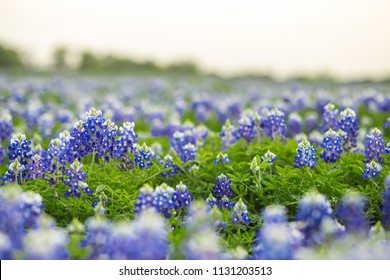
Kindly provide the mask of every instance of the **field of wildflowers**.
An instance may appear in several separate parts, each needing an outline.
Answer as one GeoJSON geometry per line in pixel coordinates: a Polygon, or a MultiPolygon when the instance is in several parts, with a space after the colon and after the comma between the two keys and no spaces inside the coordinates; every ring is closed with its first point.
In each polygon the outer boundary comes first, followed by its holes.
{"type": "Polygon", "coordinates": [[[390,85],[385,83],[355,83],[347,84],[290,82],[278,83],[265,80],[247,79],[224,80],[210,77],[149,77],[33,76],[13,77],[1,75],[0,84],[0,259],[390,259],[390,129],[390,85]]]}

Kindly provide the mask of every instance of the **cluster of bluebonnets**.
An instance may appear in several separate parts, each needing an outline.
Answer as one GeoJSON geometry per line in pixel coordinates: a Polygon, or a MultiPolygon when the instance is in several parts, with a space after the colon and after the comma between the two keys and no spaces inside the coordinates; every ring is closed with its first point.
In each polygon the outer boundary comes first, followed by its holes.
{"type": "MultiPolygon", "coordinates": [[[[78,235],[78,246],[85,250],[84,258],[95,259],[252,259],[359,258],[390,259],[390,178],[382,173],[387,162],[386,157],[390,152],[390,143],[385,140],[386,131],[390,126],[390,118],[376,128],[370,126],[373,121],[367,117],[359,119],[358,112],[361,108],[374,113],[390,113],[390,96],[386,96],[387,85],[379,85],[374,89],[359,86],[341,87],[332,95],[338,104],[332,103],[330,91],[302,84],[300,90],[291,85],[273,84],[248,80],[231,82],[231,88],[226,93],[213,90],[212,81],[205,80],[202,84],[183,83],[149,78],[117,78],[113,80],[88,78],[44,78],[16,79],[0,76],[0,163],[2,167],[0,177],[0,259],[72,259],[71,244],[78,235]],[[263,205],[260,213],[250,213],[250,209],[260,209],[250,204],[232,188],[233,183],[228,173],[219,173],[205,197],[196,196],[195,187],[177,180],[174,185],[170,184],[179,175],[196,174],[203,163],[199,161],[200,153],[211,145],[214,153],[212,163],[215,167],[232,165],[230,150],[237,145],[261,145],[265,140],[276,142],[296,141],[296,154],[291,156],[292,166],[297,169],[314,170],[320,160],[336,169],[343,155],[363,155],[360,177],[378,188],[378,177],[385,178],[380,184],[381,205],[377,206],[381,219],[373,222],[366,213],[367,199],[353,187],[332,207],[327,197],[316,190],[298,198],[296,213],[289,213],[284,205],[263,205]],[[95,197],[96,186],[88,184],[94,165],[113,164],[122,172],[145,171],[156,165],[160,165],[161,184],[143,184],[134,195],[133,208],[134,220],[114,222],[107,217],[107,208],[114,203],[102,192],[95,197]],[[55,193],[54,199],[60,195],[70,199],[95,198],[91,204],[95,214],[82,223],[76,219],[65,228],[56,226],[56,221],[46,213],[42,197],[38,192],[24,191],[24,185],[37,180],[44,181],[55,193]],[[232,246],[224,238],[224,232],[238,236],[250,227],[255,233],[248,247],[232,246]],[[165,140],[165,146],[157,142],[151,145],[144,143],[153,138],[165,140]],[[169,237],[178,230],[181,235],[178,243],[169,237]],[[148,129],[137,133],[137,123],[143,124],[148,129]],[[68,189],[63,193],[56,193],[61,185],[68,189]],[[325,255],[322,249],[325,245],[327,249],[325,255]]],[[[247,169],[253,172],[255,188],[261,189],[262,166],[278,166],[278,153],[269,150],[247,163],[247,169]]]]}

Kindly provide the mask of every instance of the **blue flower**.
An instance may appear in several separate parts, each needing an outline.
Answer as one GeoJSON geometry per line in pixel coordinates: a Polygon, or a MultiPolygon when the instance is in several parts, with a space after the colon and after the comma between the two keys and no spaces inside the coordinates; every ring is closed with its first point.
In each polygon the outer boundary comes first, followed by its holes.
{"type": "Polygon", "coordinates": [[[379,163],[383,163],[384,159],[381,155],[386,153],[385,146],[385,142],[382,137],[382,133],[379,129],[375,128],[371,131],[371,133],[366,135],[366,141],[364,154],[366,158],[370,161],[374,160],[378,162],[379,163]]]}
{"type": "Polygon", "coordinates": [[[214,162],[215,165],[222,164],[230,164],[231,161],[230,160],[227,154],[221,153],[220,152],[217,156],[216,160],[214,162]]]}
{"type": "Polygon", "coordinates": [[[139,194],[136,199],[134,206],[134,211],[137,215],[146,209],[153,208],[158,212],[163,214],[166,218],[170,218],[174,212],[175,207],[177,202],[173,201],[175,193],[176,193],[174,189],[163,183],[162,185],[158,186],[155,190],[147,184],[142,187],[139,194]]]}
{"type": "Polygon", "coordinates": [[[338,160],[340,159],[340,155],[342,152],[341,142],[342,140],[338,133],[334,131],[330,128],[325,134],[325,136],[322,143],[321,142],[321,147],[325,149],[324,150],[323,152],[320,156],[325,162],[330,163],[334,163],[338,160]]]}
{"type": "Polygon", "coordinates": [[[324,132],[329,130],[330,129],[337,131],[339,128],[339,123],[337,119],[339,114],[338,108],[337,110],[335,106],[335,105],[331,103],[329,103],[325,106],[324,107],[324,111],[322,115],[322,119],[323,123],[321,126],[321,131],[324,132]]]}
{"type": "Polygon", "coordinates": [[[161,174],[162,177],[166,178],[170,176],[173,176],[179,173],[180,172],[180,168],[173,162],[173,160],[172,156],[168,155],[166,155],[163,160],[160,161],[160,162],[163,166],[166,169],[171,168],[171,170],[163,172],[161,174]]]}
{"type": "Polygon", "coordinates": [[[195,197],[191,196],[187,188],[188,187],[181,182],[176,186],[176,190],[175,191],[172,195],[172,201],[175,209],[180,209],[188,207],[191,203],[191,202],[194,198],[195,197]]]}
{"type": "Polygon", "coordinates": [[[284,206],[276,205],[270,205],[265,208],[262,214],[264,221],[265,224],[275,224],[286,223],[287,221],[286,213],[286,209],[284,206]]]}
{"type": "Polygon", "coordinates": [[[92,192],[85,181],[86,177],[86,175],[82,170],[83,165],[76,159],[70,166],[70,168],[65,170],[65,176],[63,181],[65,185],[69,186],[69,190],[63,194],[67,197],[74,195],[76,197],[80,197],[81,194],[80,189],[85,193],[90,195],[92,192]]]}
{"type": "Polygon", "coordinates": [[[86,226],[87,230],[86,233],[85,238],[81,243],[81,247],[86,247],[91,249],[91,252],[87,259],[108,259],[110,250],[112,250],[111,244],[112,226],[109,220],[100,215],[96,215],[86,221],[86,226]]]}
{"type": "Polygon", "coordinates": [[[148,209],[137,215],[135,221],[131,223],[125,222],[116,225],[112,228],[112,232],[109,239],[108,258],[114,260],[162,260],[166,259],[169,251],[167,236],[167,228],[163,219],[154,209],[148,209]]]}
{"type": "Polygon", "coordinates": [[[217,206],[217,199],[214,197],[213,196],[211,193],[208,198],[207,197],[206,201],[210,208],[213,208],[213,206],[217,206]]]}
{"type": "Polygon", "coordinates": [[[236,143],[237,143],[239,137],[237,131],[234,126],[230,123],[229,119],[228,118],[225,123],[222,127],[222,130],[220,134],[218,135],[221,137],[222,141],[222,150],[225,150],[230,146],[236,143]]]}
{"type": "Polygon", "coordinates": [[[10,144],[8,148],[8,156],[11,161],[18,159],[21,164],[24,165],[28,163],[32,155],[31,150],[31,141],[27,140],[25,135],[20,133],[13,135],[13,136],[10,142],[10,144]]]}
{"type": "Polygon", "coordinates": [[[18,159],[15,159],[15,160],[9,163],[7,172],[5,174],[3,180],[6,182],[10,183],[15,182],[21,185],[22,183],[23,178],[25,178],[27,177],[26,166],[21,164],[18,159]]]}
{"type": "Polygon", "coordinates": [[[390,230],[390,175],[387,175],[386,179],[385,180],[385,188],[382,193],[383,204],[382,209],[382,223],[384,227],[386,230],[390,230]]]}
{"type": "Polygon", "coordinates": [[[336,216],[345,226],[347,232],[366,235],[368,233],[369,225],[368,220],[364,212],[365,204],[365,200],[359,193],[355,192],[349,192],[344,196],[342,200],[339,204],[336,211],[336,216]]]}
{"type": "Polygon", "coordinates": [[[4,146],[3,148],[0,142],[0,164],[3,164],[5,161],[5,151],[4,146]]]}
{"type": "Polygon", "coordinates": [[[382,166],[378,163],[374,161],[372,161],[365,164],[365,168],[362,176],[364,179],[371,178],[375,179],[382,170],[382,166]]]}
{"type": "Polygon", "coordinates": [[[267,164],[271,164],[275,162],[277,158],[276,154],[272,153],[270,150],[266,150],[268,151],[262,156],[261,155],[260,161],[263,162],[268,159],[267,164]]]}
{"type": "Polygon", "coordinates": [[[137,144],[135,153],[134,154],[134,160],[137,166],[142,169],[146,168],[146,169],[151,167],[153,165],[152,158],[154,154],[152,150],[151,150],[144,142],[142,146],[140,146],[137,144]]]}
{"type": "Polygon", "coordinates": [[[46,217],[42,219],[47,221],[42,221],[40,227],[29,231],[24,239],[24,244],[23,249],[26,259],[35,260],[63,260],[69,258],[69,254],[68,249],[69,238],[65,231],[54,226],[54,222],[50,218],[46,217]]]}
{"type": "Polygon", "coordinates": [[[253,258],[260,260],[289,260],[294,259],[295,254],[300,245],[302,239],[302,235],[295,229],[290,226],[286,223],[282,222],[283,223],[267,223],[260,229],[257,242],[257,246],[253,250],[253,258]]]}
{"type": "Polygon", "coordinates": [[[303,222],[302,226],[301,231],[304,236],[304,244],[308,246],[317,245],[324,241],[324,237],[321,226],[324,221],[328,219],[332,219],[332,210],[330,204],[326,199],[324,195],[316,192],[312,192],[304,196],[299,202],[299,207],[298,211],[296,215],[296,221],[303,222]]]}
{"type": "Polygon", "coordinates": [[[120,158],[126,156],[129,152],[134,153],[136,148],[137,139],[138,135],[134,132],[134,128],[135,124],[132,122],[125,122],[119,129],[118,136],[120,137],[115,141],[114,150],[114,154],[115,158],[120,158]]]}
{"type": "Polygon", "coordinates": [[[318,128],[318,115],[315,113],[309,113],[306,117],[304,124],[304,127],[307,132],[310,132],[318,128]]]}
{"type": "Polygon", "coordinates": [[[234,206],[233,210],[231,223],[234,224],[241,223],[245,224],[249,224],[251,220],[248,216],[247,206],[243,203],[242,199],[240,198],[239,200],[234,206]]]}
{"type": "Polygon", "coordinates": [[[298,168],[300,167],[307,166],[310,168],[317,166],[318,162],[318,158],[315,157],[316,152],[315,148],[311,145],[309,141],[308,141],[304,138],[298,145],[297,152],[297,156],[295,156],[294,165],[294,167],[298,168]]]}
{"type": "Polygon", "coordinates": [[[302,125],[302,119],[298,113],[294,112],[292,112],[289,116],[287,121],[287,125],[290,135],[296,135],[300,133],[301,133],[302,125]]]}
{"type": "Polygon", "coordinates": [[[224,195],[221,199],[217,206],[222,209],[229,209],[233,207],[234,207],[234,205],[226,195],[224,195]]]}
{"type": "Polygon", "coordinates": [[[385,129],[390,128],[390,117],[388,118],[387,118],[386,122],[383,126],[385,129]]]}
{"type": "MultiPolygon", "coordinates": [[[[23,238],[25,237],[27,229],[36,228],[39,226],[39,219],[42,215],[44,206],[42,202],[42,197],[38,194],[31,192],[22,192],[18,187],[11,186],[0,189],[0,232],[9,237],[2,240],[7,244],[6,248],[14,250],[21,249],[23,244],[23,238]]],[[[0,243],[0,253],[1,255],[2,246],[0,243]]]]}
{"type": "Polygon", "coordinates": [[[239,126],[237,132],[237,136],[244,139],[248,142],[252,142],[255,136],[257,131],[256,128],[256,117],[253,113],[249,112],[244,112],[241,116],[238,121],[239,126]]]}
{"type": "Polygon", "coordinates": [[[266,133],[266,136],[272,140],[279,138],[282,140],[284,140],[286,136],[286,124],[284,119],[285,115],[283,112],[276,108],[269,110],[266,116],[261,118],[260,124],[260,128],[266,133]]]}
{"type": "Polygon", "coordinates": [[[154,207],[153,200],[154,202],[155,193],[154,195],[154,190],[150,185],[146,184],[141,188],[139,193],[134,204],[134,213],[139,213],[143,210],[149,208],[154,207]]]}
{"type": "Polygon", "coordinates": [[[2,108],[1,107],[0,122],[0,143],[4,141],[9,140],[14,130],[13,124],[12,121],[12,117],[8,111],[2,108]]]}
{"type": "Polygon", "coordinates": [[[185,163],[189,161],[195,160],[195,153],[196,153],[198,149],[197,148],[194,144],[190,143],[188,143],[183,147],[183,151],[180,157],[183,163],[185,163]]]}
{"type": "Polygon", "coordinates": [[[349,108],[348,108],[343,111],[340,114],[341,119],[338,122],[339,128],[346,133],[343,144],[346,151],[350,150],[357,147],[357,140],[359,127],[358,122],[355,111],[349,108]]]}
{"type": "Polygon", "coordinates": [[[216,196],[222,197],[225,196],[232,196],[234,193],[231,188],[230,183],[231,185],[231,180],[227,178],[227,176],[223,174],[220,174],[216,179],[216,185],[212,188],[216,196]]]}

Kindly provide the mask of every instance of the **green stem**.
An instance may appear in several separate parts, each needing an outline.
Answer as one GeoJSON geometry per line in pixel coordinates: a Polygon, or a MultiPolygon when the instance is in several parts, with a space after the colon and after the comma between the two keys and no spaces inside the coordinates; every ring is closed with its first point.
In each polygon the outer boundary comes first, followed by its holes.
{"type": "Polygon", "coordinates": [[[95,152],[92,153],[92,158],[89,169],[88,174],[89,176],[91,174],[93,167],[93,166],[95,159],[95,152]]]}

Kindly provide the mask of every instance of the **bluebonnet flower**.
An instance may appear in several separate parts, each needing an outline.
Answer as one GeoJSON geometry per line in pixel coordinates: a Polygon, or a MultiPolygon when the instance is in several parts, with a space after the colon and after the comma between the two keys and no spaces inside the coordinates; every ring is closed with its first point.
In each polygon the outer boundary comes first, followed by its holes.
{"type": "Polygon", "coordinates": [[[366,158],[370,161],[374,160],[378,162],[379,163],[383,163],[384,159],[381,155],[386,153],[385,146],[385,142],[382,137],[382,133],[379,129],[375,128],[371,131],[371,133],[366,135],[366,141],[364,154],[366,158]]]}
{"type": "Polygon", "coordinates": [[[87,116],[86,120],[84,124],[85,129],[89,131],[88,132],[94,135],[95,134],[99,131],[100,128],[102,128],[106,120],[104,118],[101,110],[98,110],[92,107],[89,111],[86,112],[86,116],[87,116]]]}
{"type": "Polygon", "coordinates": [[[315,113],[311,113],[307,115],[304,122],[304,129],[305,131],[310,132],[314,130],[318,129],[318,115],[315,113]]]}
{"type": "Polygon", "coordinates": [[[174,189],[168,186],[167,184],[163,183],[163,184],[155,188],[154,197],[152,204],[157,211],[157,212],[162,213],[165,217],[166,218],[171,218],[174,211],[175,204],[173,201],[173,197],[175,193],[174,189]]]}
{"type": "Polygon", "coordinates": [[[210,208],[213,208],[215,205],[216,207],[218,202],[217,199],[210,193],[209,197],[206,200],[206,201],[210,208]]]}
{"type": "Polygon", "coordinates": [[[7,110],[2,109],[2,111],[0,115],[0,143],[4,141],[9,140],[14,130],[13,124],[12,122],[12,118],[10,114],[7,110]]]}
{"type": "Polygon", "coordinates": [[[271,164],[275,162],[277,158],[276,154],[272,153],[270,150],[266,150],[268,151],[262,156],[261,155],[260,161],[263,162],[268,159],[267,164],[271,164]]]}
{"type": "Polygon", "coordinates": [[[222,127],[222,130],[220,134],[218,135],[221,137],[222,141],[222,150],[225,150],[230,146],[236,143],[237,143],[238,139],[237,131],[234,127],[230,122],[228,118],[225,123],[222,127]]]}
{"type": "Polygon", "coordinates": [[[23,250],[25,254],[25,259],[36,260],[63,260],[69,258],[68,246],[69,240],[68,236],[64,230],[54,227],[54,222],[50,220],[53,218],[44,217],[43,219],[49,219],[49,221],[43,221],[39,227],[28,232],[24,240],[24,245],[23,250]]]}
{"type": "Polygon", "coordinates": [[[276,108],[269,110],[266,116],[261,118],[260,127],[266,134],[266,136],[272,140],[279,138],[282,140],[284,140],[286,136],[286,124],[284,119],[285,115],[283,112],[276,108]]]}
{"type": "Polygon", "coordinates": [[[187,188],[188,187],[181,182],[176,186],[175,192],[172,195],[172,199],[173,205],[175,209],[180,209],[188,207],[191,203],[191,202],[194,198],[195,197],[191,196],[187,188]]]}
{"type": "Polygon", "coordinates": [[[385,149],[385,153],[388,154],[390,153],[390,142],[389,142],[387,143],[386,144],[385,149]]]}
{"type": "Polygon", "coordinates": [[[231,223],[234,224],[241,223],[245,224],[249,224],[251,220],[248,216],[247,206],[243,203],[242,199],[240,198],[239,200],[234,206],[233,210],[231,223]]]}
{"type": "Polygon", "coordinates": [[[0,231],[0,259],[3,260],[9,260],[13,258],[13,250],[11,241],[8,235],[0,231]]]}
{"type": "Polygon", "coordinates": [[[146,184],[141,188],[139,193],[134,204],[134,213],[138,214],[146,209],[153,208],[158,212],[164,214],[165,218],[170,218],[174,212],[174,209],[176,205],[176,200],[174,203],[173,198],[175,193],[174,189],[170,187],[164,183],[156,188],[156,191],[150,186],[146,184]]]}
{"type": "Polygon", "coordinates": [[[5,151],[4,146],[3,148],[0,142],[0,164],[3,164],[5,161],[5,151]]]}
{"type": "Polygon", "coordinates": [[[124,222],[114,226],[110,235],[108,255],[109,259],[124,260],[161,260],[166,259],[169,249],[167,238],[167,232],[164,220],[161,217],[154,209],[148,209],[139,214],[133,223],[124,222]]]}
{"type": "Polygon", "coordinates": [[[315,157],[316,152],[315,148],[311,145],[309,141],[308,141],[304,138],[298,145],[297,152],[297,156],[295,156],[294,165],[294,167],[300,167],[307,166],[310,168],[317,166],[318,162],[318,158],[315,157]]]}
{"type": "Polygon", "coordinates": [[[229,209],[233,207],[234,207],[234,205],[226,195],[224,195],[220,200],[220,201],[217,206],[222,209],[229,209]]]}
{"type": "MultiPolygon", "coordinates": [[[[71,163],[77,158],[81,159],[82,156],[86,155],[86,153],[79,151],[80,147],[82,146],[81,142],[86,141],[86,138],[76,138],[71,135],[76,129],[74,127],[72,133],[66,130],[62,131],[59,135],[59,138],[52,140],[54,142],[50,144],[48,150],[49,154],[53,160],[54,159],[64,165],[68,163],[71,163]],[[60,145],[59,152],[58,151],[58,145],[60,145]]],[[[81,136],[85,134],[80,133],[81,136]]],[[[81,124],[83,123],[78,123],[81,124]]]]}
{"type": "Polygon", "coordinates": [[[55,123],[55,120],[53,115],[51,112],[47,112],[39,116],[37,123],[40,134],[45,137],[50,137],[52,136],[55,123]]]}
{"type": "Polygon", "coordinates": [[[324,132],[328,131],[330,129],[337,131],[339,128],[339,123],[337,119],[339,114],[339,112],[335,105],[331,103],[329,103],[325,106],[324,107],[324,111],[322,115],[322,120],[321,131],[324,132]]]}
{"type": "Polygon", "coordinates": [[[260,229],[257,242],[257,246],[253,250],[253,259],[270,260],[289,260],[294,259],[297,250],[301,244],[302,236],[299,231],[292,227],[288,224],[284,222],[278,223],[265,223],[261,229],[260,229]]]}
{"type": "Polygon", "coordinates": [[[382,166],[378,163],[374,161],[372,161],[365,164],[365,168],[362,177],[365,179],[370,178],[375,179],[382,170],[382,166]]]}
{"type": "Polygon", "coordinates": [[[184,146],[190,143],[194,145],[196,144],[196,139],[194,134],[193,127],[189,127],[185,128],[180,128],[180,130],[175,131],[172,136],[170,140],[170,144],[177,154],[180,155],[184,152],[183,151],[184,146]]]}
{"type": "Polygon", "coordinates": [[[385,129],[390,128],[390,117],[388,118],[387,118],[386,122],[383,126],[385,129]]]}
{"type": "Polygon", "coordinates": [[[162,177],[166,178],[169,176],[173,176],[180,172],[180,168],[173,162],[173,160],[172,156],[168,155],[166,155],[163,160],[160,161],[164,168],[167,169],[167,168],[171,168],[171,170],[164,172],[161,173],[162,177]]]}
{"type": "Polygon", "coordinates": [[[197,151],[197,147],[191,143],[188,143],[183,147],[183,151],[180,157],[184,164],[185,163],[192,160],[195,160],[195,154],[197,151]]]}
{"type": "Polygon", "coordinates": [[[154,154],[152,150],[151,150],[144,142],[142,146],[140,146],[137,144],[135,153],[134,154],[134,159],[135,163],[138,167],[142,169],[146,168],[150,168],[153,164],[153,162],[151,161],[154,154]]]}
{"type": "Polygon", "coordinates": [[[115,139],[117,132],[117,126],[112,122],[108,118],[102,125],[101,130],[96,133],[97,138],[96,141],[96,156],[99,158],[103,158],[106,162],[110,162],[108,161],[115,156],[114,153],[115,144],[116,140],[115,139]]]}
{"type": "Polygon", "coordinates": [[[28,163],[32,155],[31,150],[31,141],[26,139],[26,135],[20,133],[13,135],[13,136],[10,142],[10,144],[8,148],[8,156],[11,161],[18,159],[21,164],[24,165],[28,163]]]}
{"type": "Polygon", "coordinates": [[[357,147],[357,140],[359,127],[358,122],[355,111],[349,108],[346,109],[340,113],[341,118],[338,122],[339,127],[342,131],[346,132],[346,136],[345,136],[343,145],[345,150],[350,150],[357,147]]]}
{"type": "Polygon", "coordinates": [[[369,229],[369,225],[368,220],[364,212],[365,203],[365,199],[357,192],[349,192],[344,196],[342,200],[339,204],[336,211],[336,216],[345,226],[347,232],[358,234],[366,235],[369,229]]]}
{"type": "Polygon", "coordinates": [[[119,129],[118,136],[120,137],[115,141],[114,150],[114,154],[116,158],[119,158],[125,156],[130,152],[134,152],[136,147],[137,139],[138,136],[134,131],[135,124],[132,122],[125,122],[119,129]]]}
{"type": "Polygon", "coordinates": [[[230,164],[231,161],[230,160],[227,154],[221,153],[220,152],[217,156],[216,160],[214,162],[215,165],[222,164],[230,164]]]}
{"type": "Polygon", "coordinates": [[[109,220],[104,217],[100,215],[96,215],[86,221],[86,226],[87,230],[86,233],[85,238],[81,243],[82,247],[89,247],[91,250],[91,252],[87,259],[109,259],[109,252],[112,248],[110,243],[112,232],[112,225],[109,220]]]}
{"type": "Polygon", "coordinates": [[[382,193],[383,204],[382,209],[382,222],[383,226],[386,230],[390,230],[390,175],[387,175],[385,179],[385,188],[382,193]]]}
{"type": "Polygon", "coordinates": [[[0,231],[8,236],[7,240],[10,244],[12,249],[21,249],[23,243],[23,239],[26,233],[26,229],[34,228],[38,228],[38,221],[43,212],[42,197],[38,194],[30,192],[22,192],[19,188],[12,186],[11,186],[0,189],[0,231]]]}
{"type": "Polygon", "coordinates": [[[291,135],[295,135],[300,133],[302,128],[302,118],[298,113],[294,112],[293,112],[289,115],[287,122],[287,124],[288,130],[291,135]]]}
{"type": "Polygon", "coordinates": [[[327,200],[324,195],[319,193],[313,192],[304,196],[299,202],[299,207],[298,211],[296,215],[296,221],[303,222],[302,226],[301,231],[304,236],[304,244],[309,246],[313,245],[317,245],[323,242],[324,238],[322,230],[322,224],[324,220],[332,218],[332,210],[330,204],[327,200]]]}
{"type": "Polygon", "coordinates": [[[26,174],[26,166],[21,164],[18,159],[15,159],[15,160],[9,163],[7,172],[5,174],[3,180],[10,183],[15,182],[19,184],[22,184],[22,180],[27,177],[26,174]]]}
{"type": "Polygon", "coordinates": [[[317,146],[320,146],[323,141],[323,134],[321,134],[318,130],[314,130],[308,135],[308,139],[310,142],[311,143],[317,146]]]}
{"type": "Polygon", "coordinates": [[[63,181],[65,185],[69,186],[69,190],[63,194],[67,197],[74,195],[76,197],[80,197],[81,193],[80,192],[80,188],[84,193],[88,194],[92,194],[92,190],[90,190],[86,182],[85,183],[86,175],[82,170],[83,164],[81,163],[76,159],[70,166],[70,168],[65,170],[65,177],[63,181]]]}
{"type": "Polygon", "coordinates": [[[285,223],[287,222],[286,209],[284,206],[276,205],[270,205],[265,208],[262,214],[264,221],[265,224],[272,224],[285,223]]]}
{"type": "Polygon", "coordinates": [[[48,153],[51,159],[58,159],[61,153],[62,153],[61,149],[61,145],[62,143],[60,139],[59,138],[55,138],[50,141],[48,149],[48,153]]]}
{"type": "Polygon", "coordinates": [[[216,196],[222,197],[226,195],[227,196],[232,196],[234,193],[231,188],[230,183],[231,185],[231,180],[227,178],[227,176],[222,173],[222,174],[217,177],[216,180],[216,185],[212,188],[216,196]]]}
{"type": "Polygon", "coordinates": [[[216,222],[213,217],[214,215],[210,215],[209,208],[201,201],[195,201],[189,209],[189,215],[185,222],[185,236],[182,245],[182,251],[186,259],[191,260],[208,260],[221,258],[222,249],[221,246],[221,240],[215,229],[216,227],[216,222]]]}
{"type": "Polygon", "coordinates": [[[139,193],[134,204],[134,213],[138,213],[145,209],[152,207],[155,207],[153,206],[154,196],[154,190],[150,185],[146,184],[141,188],[139,193]]]}
{"type": "Polygon", "coordinates": [[[323,152],[320,156],[325,162],[330,163],[334,163],[338,160],[340,159],[340,155],[342,152],[341,142],[342,140],[338,133],[331,129],[329,129],[325,134],[325,136],[322,143],[321,142],[321,147],[325,149],[324,150],[323,152]]]}
{"type": "Polygon", "coordinates": [[[48,170],[48,168],[47,161],[38,154],[35,154],[30,160],[29,164],[25,165],[27,175],[27,179],[33,179],[31,180],[42,178],[44,178],[45,174],[48,170]]]}
{"type": "Polygon", "coordinates": [[[206,140],[209,134],[209,130],[205,125],[201,124],[197,126],[196,126],[194,130],[194,135],[196,139],[196,142],[197,146],[203,145],[205,140],[206,140]]]}
{"type": "Polygon", "coordinates": [[[256,128],[256,117],[253,113],[249,112],[244,112],[241,116],[238,121],[239,126],[237,130],[237,136],[244,139],[248,142],[252,142],[255,136],[257,131],[256,128]]]}

